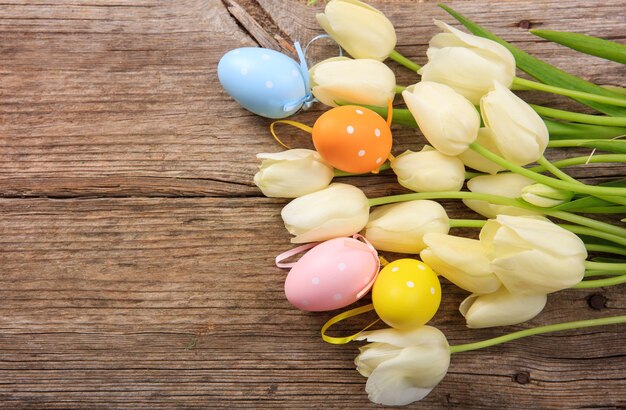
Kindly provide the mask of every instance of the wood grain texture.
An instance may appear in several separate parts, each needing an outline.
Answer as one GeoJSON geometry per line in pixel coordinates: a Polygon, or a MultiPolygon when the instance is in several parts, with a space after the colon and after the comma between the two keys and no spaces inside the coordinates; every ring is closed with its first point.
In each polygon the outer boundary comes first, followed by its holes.
{"type": "MultiPolygon", "coordinates": [[[[263,198],[251,180],[257,166],[256,153],[280,150],[266,129],[270,121],[246,113],[218,86],[216,74],[217,60],[229,49],[256,44],[254,39],[219,0],[156,1],[86,0],[0,1],[0,361],[0,407],[7,408],[235,408],[373,408],[364,391],[365,380],[353,368],[358,345],[332,346],[321,341],[318,328],[334,313],[310,314],[292,308],[282,294],[285,272],[274,267],[273,256],[291,247],[279,213],[286,200],[263,198]]],[[[626,334],[623,325],[538,336],[483,350],[455,355],[445,380],[417,408],[617,408],[626,406],[626,334]]],[[[623,66],[588,57],[534,38],[524,27],[577,31],[625,42],[624,1],[481,1],[450,1],[451,6],[533,54],[592,81],[625,86],[623,66]]],[[[467,294],[444,282],[444,302],[433,323],[445,333],[452,345],[478,340],[529,327],[571,320],[626,314],[624,286],[593,290],[571,290],[551,295],[543,313],[529,323],[504,329],[466,330],[457,307],[467,294]],[[595,294],[600,303],[591,309],[589,299],[595,294]]],[[[428,40],[436,31],[431,19],[452,20],[432,2],[395,1],[375,4],[396,23],[399,51],[423,63],[428,40]]],[[[321,32],[313,16],[324,6],[307,7],[304,1],[236,1],[254,19],[265,16],[261,26],[284,41],[306,41],[321,32]]],[[[389,174],[344,179],[374,196],[405,192],[389,174]]],[[[594,182],[626,174],[625,167],[596,164],[571,170],[572,175],[594,182]]],[[[425,140],[415,131],[394,126],[395,152],[420,146],[425,140]]],[[[581,108],[565,99],[526,93],[527,99],[562,108],[581,108]]],[[[311,146],[306,134],[280,128],[281,139],[294,146],[311,146]]],[[[336,52],[331,44],[320,40],[309,51],[313,62],[336,52]]],[[[475,217],[455,200],[442,203],[453,217],[475,217]]],[[[317,105],[294,118],[311,125],[325,108],[317,105]]],[[[337,334],[361,328],[372,317],[364,317],[336,327],[337,334]]],[[[400,84],[414,83],[418,78],[391,62],[400,84]]],[[[567,155],[562,151],[549,151],[550,159],[567,155]]]]}

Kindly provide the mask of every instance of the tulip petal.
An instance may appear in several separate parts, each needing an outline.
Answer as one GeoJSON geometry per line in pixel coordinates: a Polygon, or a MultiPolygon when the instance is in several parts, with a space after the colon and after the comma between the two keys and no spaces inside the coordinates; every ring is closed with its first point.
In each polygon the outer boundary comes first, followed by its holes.
{"type": "MultiPolygon", "coordinates": [[[[508,49],[497,42],[470,34],[457,29],[440,20],[434,20],[434,23],[445,32],[449,33],[455,37],[455,42],[451,44],[454,44],[458,42],[464,43],[464,45],[488,51],[498,56],[498,58],[505,62],[508,67],[511,67],[514,76],[516,64],[515,58],[508,49]]],[[[443,43],[436,43],[440,47],[445,43],[445,38],[443,43]]],[[[446,38],[449,42],[449,38],[446,38]]]]}
{"type": "MultiPolygon", "coordinates": [[[[504,169],[503,167],[487,159],[483,156],[477,153],[473,149],[469,149],[458,155],[458,158],[464,163],[466,167],[472,168],[478,171],[494,174],[504,169]]],[[[497,147],[493,133],[490,129],[483,127],[479,129],[479,130],[476,142],[497,155],[502,156],[497,147]]]]}
{"type": "Polygon", "coordinates": [[[494,81],[494,90],[483,96],[480,102],[480,109],[485,126],[491,129],[495,136],[496,145],[504,158],[518,165],[525,165],[535,161],[544,154],[548,141],[548,131],[545,124],[539,115],[523,100],[497,81],[494,81]]]}
{"type": "Polygon", "coordinates": [[[434,327],[425,325],[416,329],[404,330],[389,328],[363,332],[353,340],[366,340],[370,342],[376,342],[385,343],[400,347],[407,347],[422,344],[443,343],[447,344],[445,336],[441,331],[434,327]]]}
{"type": "Polygon", "coordinates": [[[468,328],[481,328],[511,325],[521,323],[531,319],[540,313],[543,309],[547,301],[547,294],[516,294],[510,293],[506,288],[501,288],[493,293],[485,295],[478,295],[474,294],[465,299],[461,304],[459,308],[460,313],[465,317],[468,328]]]}
{"type": "Polygon", "coordinates": [[[489,260],[484,253],[482,244],[477,240],[449,235],[434,233],[425,234],[424,241],[429,246],[420,253],[420,258],[436,272],[458,286],[473,293],[483,294],[495,292],[502,284],[491,269],[489,260]]]}
{"type": "Polygon", "coordinates": [[[448,86],[433,82],[423,81],[405,89],[402,94],[405,101],[411,113],[415,119],[420,129],[431,145],[443,154],[454,156],[468,149],[469,144],[476,139],[480,125],[480,117],[471,102],[448,86]]]}
{"type": "Polygon", "coordinates": [[[355,360],[355,365],[357,366],[357,370],[362,376],[367,377],[382,363],[398,356],[401,350],[399,347],[385,343],[370,343],[359,348],[360,353],[355,360]]]}
{"type": "MultiPolygon", "coordinates": [[[[421,351],[413,352],[414,348],[405,348],[401,352],[398,358],[390,360],[381,364],[378,368],[376,368],[368,378],[366,385],[366,391],[370,400],[374,403],[391,406],[400,406],[409,404],[413,402],[421,400],[429,394],[438,382],[432,383],[425,387],[420,386],[415,384],[411,377],[411,375],[420,371],[419,366],[421,361],[413,355],[424,354],[421,351]]],[[[444,373],[439,380],[443,379],[444,373]]]]}

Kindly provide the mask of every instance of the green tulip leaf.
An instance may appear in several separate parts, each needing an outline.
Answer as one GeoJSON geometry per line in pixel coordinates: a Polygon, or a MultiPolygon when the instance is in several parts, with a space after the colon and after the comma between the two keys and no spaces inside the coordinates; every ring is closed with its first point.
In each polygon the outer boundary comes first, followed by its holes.
{"type": "Polygon", "coordinates": [[[626,45],[611,41],[579,33],[544,30],[530,30],[531,33],[537,36],[562,45],[580,52],[624,64],[626,64],[626,45]]]}
{"type": "Polygon", "coordinates": [[[626,135],[626,127],[603,126],[575,123],[562,122],[545,119],[543,120],[547,127],[552,140],[559,139],[608,139],[617,137],[622,135],[626,135]]]}
{"type": "MultiPolygon", "coordinates": [[[[616,98],[623,98],[620,94],[616,93],[568,73],[530,55],[522,50],[515,47],[499,37],[447,6],[439,4],[439,6],[447,12],[474,34],[497,42],[508,48],[515,58],[517,67],[524,71],[539,81],[553,86],[616,98]]],[[[575,99],[579,102],[611,116],[626,116],[626,107],[621,107],[579,99],[575,99]]]]}
{"type": "Polygon", "coordinates": [[[615,213],[619,213],[624,212],[624,206],[615,205],[614,203],[607,201],[591,196],[587,196],[577,199],[573,200],[551,208],[553,210],[573,212],[583,210],[597,208],[606,208],[606,210],[615,208],[615,213]]]}

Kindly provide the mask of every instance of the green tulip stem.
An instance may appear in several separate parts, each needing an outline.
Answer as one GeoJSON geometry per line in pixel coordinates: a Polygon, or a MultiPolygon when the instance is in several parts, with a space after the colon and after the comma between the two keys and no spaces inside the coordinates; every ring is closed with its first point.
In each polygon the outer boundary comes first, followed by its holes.
{"type": "MultiPolygon", "coordinates": [[[[561,180],[571,182],[577,184],[582,184],[582,183],[559,169],[559,168],[546,159],[543,155],[536,161],[543,167],[561,180]]],[[[602,196],[596,195],[597,197],[606,201],[612,202],[623,205],[626,205],[626,197],[612,196],[602,196]]]]}
{"type": "Polygon", "coordinates": [[[626,256],[626,248],[621,247],[617,247],[609,245],[600,244],[596,244],[590,243],[592,244],[586,244],[586,249],[590,252],[594,252],[609,253],[619,255],[626,256]]]}
{"type": "Polygon", "coordinates": [[[626,107],[626,98],[611,97],[600,95],[553,86],[517,77],[513,78],[513,85],[518,89],[535,90],[542,91],[565,96],[590,101],[598,102],[615,106],[626,107]]]}
{"type": "Polygon", "coordinates": [[[585,278],[589,277],[602,276],[621,276],[624,274],[621,272],[615,272],[599,270],[586,270],[584,274],[585,278]]]}
{"type": "Polygon", "coordinates": [[[394,88],[394,92],[397,94],[400,94],[408,87],[396,85],[394,88]]]}
{"type": "Polygon", "coordinates": [[[621,272],[626,274],[626,263],[613,263],[603,262],[585,261],[585,268],[592,270],[602,270],[616,272],[621,272]]]}
{"type": "Polygon", "coordinates": [[[565,224],[558,225],[578,235],[590,236],[598,238],[607,240],[621,245],[626,246],[626,238],[622,235],[615,235],[582,226],[565,224]]]}
{"type": "Polygon", "coordinates": [[[569,322],[537,327],[514,332],[498,337],[477,342],[450,346],[450,353],[457,353],[480,349],[530,336],[558,331],[569,330],[597,326],[626,323],[626,315],[618,316],[595,319],[569,322]]]}
{"type": "Polygon", "coordinates": [[[440,192],[426,192],[405,194],[369,199],[369,203],[370,207],[386,204],[413,200],[428,199],[474,199],[481,200],[496,204],[512,206],[521,208],[577,224],[589,229],[585,234],[601,237],[597,234],[606,234],[610,235],[612,241],[626,246],[626,229],[610,224],[582,216],[563,211],[553,211],[546,208],[541,208],[519,200],[496,195],[482,193],[462,191],[442,191],[440,192]]]}
{"type": "MultiPolygon", "coordinates": [[[[620,154],[601,154],[603,155],[582,156],[569,158],[557,161],[550,163],[554,166],[558,168],[563,168],[571,166],[584,164],[591,163],[609,163],[613,162],[618,163],[626,163],[626,155],[620,154]]],[[[535,172],[540,172],[546,170],[545,166],[540,165],[532,167],[528,169],[535,172]]]]}
{"type": "MultiPolygon", "coordinates": [[[[589,163],[626,163],[626,155],[622,154],[600,154],[596,155],[590,155],[568,158],[552,162],[550,163],[557,168],[564,168],[577,165],[585,165],[589,163]]],[[[480,172],[472,172],[466,171],[466,179],[487,174],[480,172]]],[[[540,165],[528,168],[530,171],[537,172],[541,172],[546,170],[545,166],[540,165]]]]}
{"type": "Polygon", "coordinates": [[[395,50],[393,50],[389,56],[389,58],[390,58],[398,63],[411,70],[417,72],[421,67],[421,66],[407,58],[395,50]]]}
{"type": "Polygon", "coordinates": [[[597,196],[599,195],[612,196],[626,196],[626,188],[595,186],[564,181],[543,175],[514,164],[488,150],[477,143],[473,142],[468,146],[473,150],[493,162],[509,170],[554,188],[597,196]]]}
{"type": "Polygon", "coordinates": [[[598,125],[613,126],[626,127],[626,117],[613,117],[598,115],[594,115],[584,114],[562,110],[531,104],[530,105],[540,116],[564,120],[571,122],[598,125]]]}
{"type": "Polygon", "coordinates": [[[488,221],[484,220],[462,219],[450,219],[449,224],[451,228],[459,228],[463,227],[472,228],[482,228],[485,224],[488,221]]]}
{"type": "Polygon", "coordinates": [[[542,155],[537,161],[537,163],[558,178],[564,181],[567,181],[578,184],[580,182],[575,179],[564,172],[558,167],[553,164],[542,155]]]}
{"type": "Polygon", "coordinates": [[[593,280],[588,280],[582,281],[572,287],[576,289],[587,289],[603,287],[612,286],[621,284],[626,283],[626,274],[621,274],[623,275],[615,276],[610,278],[593,280]]]}

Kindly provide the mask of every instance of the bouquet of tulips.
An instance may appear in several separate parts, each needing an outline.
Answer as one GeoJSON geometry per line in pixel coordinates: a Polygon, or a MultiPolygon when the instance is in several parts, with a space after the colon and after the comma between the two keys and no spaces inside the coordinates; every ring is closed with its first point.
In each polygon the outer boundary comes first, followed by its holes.
{"type": "MultiPolygon", "coordinates": [[[[531,335],[553,331],[626,322],[626,315],[533,328],[477,343],[449,346],[444,333],[426,324],[436,312],[442,296],[439,275],[471,294],[458,307],[469,328],[514,325],[531,319],[543,310],[549,294],[568,288],[588,288],[619,285],[626,282],[626,227],[605,221],[626,211],[626,179],[588,186],[565,173],[565,168],[590,162],[626,163],[626,141],[618,139],[626,133],[626,89],[601,87],[550,66],[511,45],[446,6],[441,7],[473,33],[467,33],[441,21],[434,22],[442,31],[430,40],[425,66],[420,66],[395,51],[396,39],[393,23],[378,10],[356,0],[330,0],[317,18],[321,27],[351,58],[339,55],[309,67],[298,44],[300,63],[265,51],[253,51],[261,57],[240,58],[246,49],[234,50],[219,63],[220,80],[228,92],[250,111],[279,120],[274,123],[288,123],[311,133],[316,150],[296,149],[256,155],[262,161],[254,182],[267,197],[295,198],[280,212],[293,243],[304,244],[277,257],[277,266],[291,268],[285,284],[286,297],[298,308],[312,312],[345,308],[371,291],[373,303],[340,313],[322,327],[322,338],[331,344],[367,339],[355,361],[358,371],[367,378],[366,390],[372,402],[400,406],[423,398],[446,376],[451,354],[480,348],[531,335]],[[383,172],[390,169],[408,194],[368,199],[358,187],[332,181],[346,175],[383,172]],[[529,104],[515,94],[515,90],[536,90],[569,96],[603,114],[590,115],[529,104]],[[339,321],[373,309],[388,328],[364,331],[342,338],[325,335],[328,328],[339,321]],[[394,156],[390,124],[419,128],[429,144],[394,156]],[[310,127],[284,118],[316,102],[332,107],[310,127]],[[458,199],[486,219],[451,219],[437,199],[458,199]],[[593,155],[552,162],[543,156],[547,147],[571,147],[593,148],[593,155]],[[383,63],[388,57],[422,76],[417,83],[405,87],[397,84],[392,70],[383,63]],[[235,89],[229,75],[236,70],[237,81],[256,81],[258,93],[246,94],[235,89]],[[478,239],[449,235],[452,227],[479,228],[478,239]],[[378,255],[378,251],[417,255],[389,262],[378,255]],[[256,72],[267,77],[276,72],[288,73],[286,81],[250,76],[256,72]],[[401,95],[407,108],[392,108],[397,93],[401,95]],[[299,252],[307,252],[295,263],[282,262],[299,252]],[[515,77],[518,68],[538,81],[515,77]],[[263,61],[285,61],[268,70],[263,61]]],[[[626,64],[626,46],[581,34],[535,31],[537,35],[600,57],[626,64]]]]}

